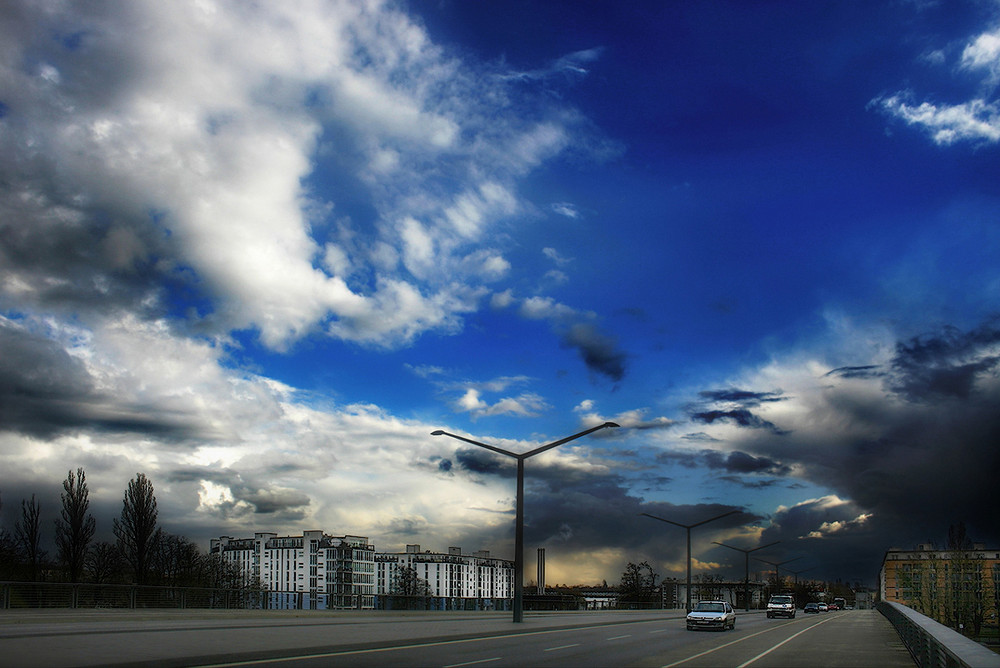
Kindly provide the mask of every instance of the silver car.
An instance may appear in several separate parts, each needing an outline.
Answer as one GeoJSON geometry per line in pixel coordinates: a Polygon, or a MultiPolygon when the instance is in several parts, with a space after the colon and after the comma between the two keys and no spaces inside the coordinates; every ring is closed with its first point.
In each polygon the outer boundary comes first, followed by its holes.
{"type": "Polygon", "coordinates": [[[686,618],[687,630],[712,629],[726,630],[727,628],[735,629],[736,621],[736,613],[729,603],[722,601],[699,601],[686,618]]]}

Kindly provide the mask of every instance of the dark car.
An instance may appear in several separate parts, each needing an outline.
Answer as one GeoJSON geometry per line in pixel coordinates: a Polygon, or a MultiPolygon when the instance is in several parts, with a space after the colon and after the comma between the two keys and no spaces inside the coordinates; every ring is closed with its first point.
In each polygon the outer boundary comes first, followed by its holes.
{"type": "Polygon", "coordinates": [[[819,614],[819,608],[818,604],[814,602],[810,602],[805,605],[803,612],[806,613],[814,613],[819,614]]]}

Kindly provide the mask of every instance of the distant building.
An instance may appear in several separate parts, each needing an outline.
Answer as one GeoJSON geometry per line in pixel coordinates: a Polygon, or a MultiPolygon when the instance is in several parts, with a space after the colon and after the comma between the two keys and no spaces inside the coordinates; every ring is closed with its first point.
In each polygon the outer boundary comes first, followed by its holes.
{"type": "Polygon", "coordinates": [[[513,561],[491,557],[489,551],[478,551],[470,555],[463,555],[460,547],[450,547],[446,554],[420,550],[420,545],[406,545],[406,551],[401,553],[379,553],[375,554],[376,568],[376,592],[380,598],[388,601],[396,590],[393,585],[401,567],[413,569],[417,578],[426,582],[429,588],[428,606],[439,609],[507,609],[513,596],[513,561]]]}
{"type": "Polygon", "coordinates": [[[882,600],[898,602],[954,628],[966,630],[971,627],[976,633],[985,620],[995,621],[1000,604],[1000,549],[986,549],[983,543],[974,543],[969,550],[938,550],[928,544],[919,544],[915,550],[890,549],[885,554],[879,573],[879,593],[882,600]]]}
{"type": "Polygon", "coordinates": [[[604,610],[617,608],[620,594],[618,588],[613,586],[602,585],[598,586],[580,588],[580,593],[583,598],[585,609],[590,610],[604,610]]]}
{"type": "MultiPolygon", "coordinates": [[[[746,585],[744,581],[696,581],[692,581],[692,604],[696,603],[701,600],[722,600],[728,602],[736,609],[742,609],[747,607],[745,599],[746,585]]],[[[686,580],[671,578],[663,581],[661,585],[663,606],[666,609],[682,609],[686,607],[687,601],[687,587],[686,580]]],[[[768,586],[766,582],[752,581],[749,583],[750,599],[750,608],[755,609],[763,608],[765,601],[764,594],[768,586]]]]}
{"type": "Polygon", "coordinates": [[[258,532],[251,538],[238,539],[226,536],[211,540],[210,552],[219,554],[225,561],[238,564],[249,579],[258,579],[268,592],[268,607],[274,609],[373,609],[375,600],[375,550],[366,537],[354,536],[333,537],[320,531],[307,531],[301,536],[279,537],[276,533],[258,532]]]}

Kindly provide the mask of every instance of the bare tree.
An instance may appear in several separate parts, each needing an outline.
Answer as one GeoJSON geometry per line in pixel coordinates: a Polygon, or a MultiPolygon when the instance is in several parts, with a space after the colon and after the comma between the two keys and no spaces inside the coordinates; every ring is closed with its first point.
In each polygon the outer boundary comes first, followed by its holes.
{"type": "Polygon", "coordinates": [[[648,602],[653,601],[658,576],[647,561],[636,564],[631,562],[627,564],[619,586],[620,600],[624,602],[648,602]]]}
{"type": "Polygon", "coordinates": [[[121,553],[133,570],[135,584],[145,584],[151,553],[159,539],[159,530],[157,526],[157,505],[152,484],[143,473],[137,473],[136,478],[129,482],[123,501],[123,508],[120,519],[114,519],[114,530],[121,553]]]}
{"type": "MultiPolygon", "coordinates": [[[[18,546],[14,536],[4,528],[0,530],[0,579],[8,579],[12,578],[19,562],[18,555],[18,546]]],[[[2,509],[2,499],[0,499],[0,509],[2,509]]]]}
{"type": "Polygon", "coordinates": [[[46,554],[41,550],[40,513],[40,505],[33,493],[30,501],[22,499],[22,517],[15,525],[15,538],[27,562],[30,578],[33,582],[38,579],[41,562],[46,554]]]}
{"type": "Polygon", "coordinates": [[[122,556],[118,546],[114,543],[102,541],[95,544],[91,550],[87,553],[86,566],[92,580],[95,584],[106,584],[116,582],[120,577],[124,567],[122,556]]]}
{"type": "Polygon", "coordinates": [[[429,582],[419,576],[415,568],[402,564],[398,564],[392,569],[389,595],[401,600],[407,609],[411,609],[419,602],[422,608],[426,603],[426,599],[433,593],[429,582]]]}
{"type": "Polygon", "coordinates": [[[55,520],[56,531],[55,536],[60,561],[66,566],[68,578],[72,582],[79,582],[83,572],[87,553],[96,529],[96,520],[88,513],[89,505],[89,493],[83,468],[78,468],[75,475],[71,469],[63,485],[61,518],[55,520]]]}

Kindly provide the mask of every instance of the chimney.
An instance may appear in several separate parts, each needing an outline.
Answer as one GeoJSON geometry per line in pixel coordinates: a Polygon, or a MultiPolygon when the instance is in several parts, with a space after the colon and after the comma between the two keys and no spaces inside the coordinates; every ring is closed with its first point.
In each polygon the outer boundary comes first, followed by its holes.
{"type": "Polygon", "coordinates": [[[537,594],[544,595],[546,587],[545,580],[545,548],[538,548],[537,553],[538,554],[537,561],[537,594]]]}

